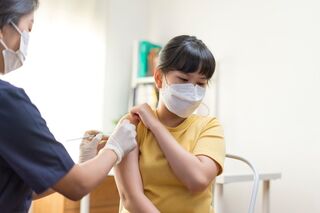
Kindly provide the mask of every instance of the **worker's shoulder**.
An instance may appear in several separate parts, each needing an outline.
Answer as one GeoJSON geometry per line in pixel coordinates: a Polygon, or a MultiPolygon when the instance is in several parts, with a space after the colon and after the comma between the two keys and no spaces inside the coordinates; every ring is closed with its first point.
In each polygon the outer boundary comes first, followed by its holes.
{"type": "Polygon", "coordinates": [[[9,89],[18,88],[8,82],[4,81],[0,79],[0,89],[9,89]]]}
{"type": "Polygon", "coordinates": [[[22,89],[11,84],[11,83],[4,81],[0,79],[0,92],[6,92],[15,91],[13,92],[21,91],[22,89]]]}
{"type": "Polygon", "coordinates": [[[24,91],[24,90],[11,84],[8,82],[4,81],[0,79],[0,98],[11,97],[16,96],[25,97],[27,96],[24,91]]]}

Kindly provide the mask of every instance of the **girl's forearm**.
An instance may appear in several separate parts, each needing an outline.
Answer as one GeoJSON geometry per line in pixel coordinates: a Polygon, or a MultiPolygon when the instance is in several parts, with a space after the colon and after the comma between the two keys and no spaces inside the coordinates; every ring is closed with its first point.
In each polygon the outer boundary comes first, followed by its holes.
{"type": "Polygon", "coordinates": [[[197,189],[201,188],[206,188],[207,186],[212,180],[208,178],[204,173],[204,169],[201,162],[198,158],[187,151],[180,146],[175,139],[167,129],[159,122],[158,122],[151,126],[150,129],[154,135],[160,147],[169,163],[170,167],[171,167],[173,172],[179,180],[183,182],[186,187],[191,191],[198,191],[197,189]]]}

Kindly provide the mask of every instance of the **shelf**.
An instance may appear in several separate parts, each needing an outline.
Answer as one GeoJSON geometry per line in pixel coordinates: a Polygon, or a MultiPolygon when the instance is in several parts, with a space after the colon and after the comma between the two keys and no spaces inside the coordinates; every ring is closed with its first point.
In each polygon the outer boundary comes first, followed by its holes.
{"type": "Polygon", "coordinates": [[[147,77],[139,77],[135,79],[136,83],[137,84],[152,83],[154,83],[154,77],[153,76],[149,76],[147,77]]]}
{"type": "MultiPolygon", "coordinates": [[[[147,103],[151,106],[153,107],[157,105],[158,98],[158,94],[155,85],[154,77],[152,76],[148,76],[138,77],[139,75],[139,64],[140,60],[139,49],[139,41],[134,41],[133,44],[133,52],[131,80],[131,90],[129,96],[128,109],[131,110],[131,108],[135,105],[143,103],[147,103]]],[[[151,74],[152,73],[148,71],[145,75],[151,74]]]]}

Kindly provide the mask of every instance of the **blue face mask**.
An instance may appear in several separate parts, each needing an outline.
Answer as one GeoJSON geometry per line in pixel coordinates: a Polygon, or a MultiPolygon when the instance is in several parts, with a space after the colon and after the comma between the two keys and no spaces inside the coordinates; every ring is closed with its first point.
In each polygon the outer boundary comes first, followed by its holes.
{"type": "Polygon", "coordinates": [[[10,23],[20,35],[20,46],[18,50],[16,51],[10,50],[1,38],[0,40],[0,44],[5,48],[2,52],[4,60],[4,74],[6,74],[19,68],[22,66],[26,58],[29,40],[29,33],[26,31],[21,32],[19,28],[12,22],[10,22],[10,23]]]}

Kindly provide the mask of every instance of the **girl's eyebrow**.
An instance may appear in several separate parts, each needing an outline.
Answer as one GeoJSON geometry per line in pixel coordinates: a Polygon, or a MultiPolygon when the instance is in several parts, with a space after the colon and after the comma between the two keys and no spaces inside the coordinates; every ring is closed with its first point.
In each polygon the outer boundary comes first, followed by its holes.
{"type": "Polygon", "coordinates": [[[178,72],[178,76],[179,75],[185,76],[183,77],[189,76],[188,73],[178,72]]]}
{"type": "MultiPolygon", "coordinates": [[[[200,79],[203,80],[208,80],[206,76],[205,75],[201,75],[200,79]]],[[[193,75],[195,73],[181,73],[181,74],[189,76],[193,75]]],[[[180,72],[179,71],[179,73],[180,73],[180,72]]]]}

